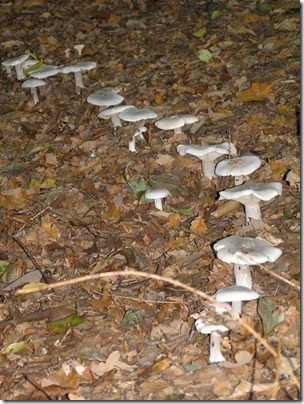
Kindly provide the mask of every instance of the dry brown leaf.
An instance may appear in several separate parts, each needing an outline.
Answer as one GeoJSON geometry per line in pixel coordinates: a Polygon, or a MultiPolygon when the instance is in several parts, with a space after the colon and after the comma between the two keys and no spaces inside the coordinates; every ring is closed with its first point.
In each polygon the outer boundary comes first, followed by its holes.
{"type": "Polygon", "coordinates": [[[267,95],[273,90],[273,83],[271,82],[263,82],[265,83],[254,82],[249,88],[236,93],[235,95],[238,101],[248,102],[251,101],[260,101],[264,100],[267,95]]]}
{"type": "Polygon", "coordinates": [[[105,363],[93,361],[90,367],[91,372],[95,375],[99,377],[100,377],[112,370],[117,368],[123,370],[130,372],[133,372],[136,367],[137,366],[132,366],[125,363],[120,360],[120,355],[119,351],[115,351],[110,354],[105,363]]]}
{"type": "Polygon", "coordinates": [[[220,375],[211,379],[211,384],[213,388],[213,392],[216,396],[220,397],[227,396],[231,394],[233,390],[233,386],[230,381],[228,377],[223,377],[223,374],[220,374],[220,375]]]}
{"type": "Polygon", "coordinates": [[[253,384],[245,381],[241,381],[234,391],[228,398],[228,399],[233,400],[237,400],[244,399],[247,394],[252,393],[261,393],[272,397],[278,388],[278,383],[274,382],[275,383],[255,383],[253,384]]]}
{"type": "Polygon", "coordinates": [[[227,362],[229,361],[219,363],[220,366],[226,368],[236,368],[244,365],[248,363],[252,360],[253,356],[253,355],[246,351],[240,351],[236,353],[235,356],[236,363],[227,362]]]}
{"type": "Polygon", "coordinates": [[[177,91],[181,93],[188,92],[193,93],[191,94],[195,94],[195,89],[191,87],[181,85],[177,84],[173,84],[172,89],[177,91]]]}
{"type": "Polygon", "coordinates": [[[74,389],[78,387],[79,381],[80,376],[79,375],[73,368],[68,365],[64,364],[64,366],[56,372],[51,375],[47,377],[42,379],[40,383],[42,388],[45,388],[53,385],[58,386],[62,388],[72,388],[74,389]]]}
{"type": "Polygon", "coordinates": [[[242,205],[240,202],[232,200],[225,202],[224,204],[220,206],[214,211],[213,211],[210,215],[216,218],[220,218],[221,217],[226,216],[231,213],[239,211],[242,206],[242,205]]]}
{"type": "Polygon", "coordinates": [[[60,236],[60,232],[58,228],[53,223],[49,215],[45,215],[42,220],[41,228],[48,236],[50,238],[55,240],[59,238],[60,236]]]}
{"type": "Polygon", "coordinates": [[[120,214],[118,209],[116,205],[113,201],[109,200],[107,201],[108,209],[107,211],[103,213],[103,217],[106,219],[107,218],[111,218],[115,221],[118,221],[120,217],[120,214]]]}
{"type": "Polygon", "coordinates": [[[0,207],[4,207],[6,209],[17,209],[22,207],[28,200],[30,196],[30,192],[24,190],[20,188],[14,188],[16,189],[5,190],[7,191],[2,191],[2,193],[0,196],[0,207]]]}
{"type": "Polygon", "coordinates": [[[234,115],[233,111],[227,109],[221,108],[217,108],[213,110],[211,109],[208,110],[208,115],[210,119],[214,122],[227,118],[234,115]]]}
{"type": "Polygon", "coordinates": [[[191,223],[190,228],[190,230],[197,233],[202,234],[206,233],[208,229],[205,223],[204,219],[199,216],[198,217],[194,219],[191,223]]]}

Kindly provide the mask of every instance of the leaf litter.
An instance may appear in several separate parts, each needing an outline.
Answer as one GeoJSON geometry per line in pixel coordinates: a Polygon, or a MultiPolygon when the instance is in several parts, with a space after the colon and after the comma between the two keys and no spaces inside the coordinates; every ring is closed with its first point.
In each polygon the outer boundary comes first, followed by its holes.
{"type": "Polygon", "coordinates": [[[83,74],[85,87],[79,95],[75,94],[74,79],[70,74],[49,77],[36,106],[14,76],[8,78],[3,68],[0,72],[2,86],[0,194],[1,231],[0,260],[5,263],[1,279],[1,397],[6,400],[40,399],[131,400],[298,399],[300,394],[290,374],[299,379],[300,340],[299,265],[300,250],[299,229],[300,150],[297,117],[299,109],[299,40],[300,8],[291,2],[259,3],[229,1],[225,4],[188,2],[135,0],[120,2],[56,2],[56,6],[44,0],[27,0],[23,2],[3,3],[1,10],[1,61],[28,52],[37,61],[61,66],[76,61],[96,60],[97,68],[83,74]],[[206,302],[203,298],[181,287],[156,279],[116,276],[18,296],[13,291],[27,283],[32,289],[44,273],[49,283],[74,279],[85,275],[132,270],[168,277],[212,296],[220,288],[233,285],[232,266],[215,259],[212,247],[213,242],[232,234],[277,240],[284,253],[277,262],[266,266],[277,278],[259,268],[252,270],[254,288],[263,296],[258,304],[246,303],[242,320],[266,341],[264,345],[249,331],[232,322],[231,335],[223,340],[222,349],[229,368],[208,363],[208,339],[193,331],[193,313],[199,313],[206,302]],[[218,201],[218,191],[234,186],[230,178],[220,178],[211,182],[203,176],[200,161],[176,154],[178,143],[203,145],[225,141],[235,144],[240,154],[257,154],[262,162],[261,168],[251,175],[251,181],[280,181],[283,186],[283,197],[262,205],[264,226],[260,227],[255,223],[244,226],[242,206],[235,204],[226,205],[218,201]],[[195,114],[200,121],[180,135],[157,130],[153,122],[146,122],[145,140],[138,142],[137,153],[128,152],[128,143],[135,127],[124,124],[113,133],[110,122],[98,119],[98,108],[85,102],[88,95],[101,88],[113,88],[135,107],[153,109],[159,118],[176,114],[195,114]],[[156,186],[171,190],[161,213],[142,196],[147,189],[156,186]],[[266,344],[278,354],[272,356],[266,344]]]}

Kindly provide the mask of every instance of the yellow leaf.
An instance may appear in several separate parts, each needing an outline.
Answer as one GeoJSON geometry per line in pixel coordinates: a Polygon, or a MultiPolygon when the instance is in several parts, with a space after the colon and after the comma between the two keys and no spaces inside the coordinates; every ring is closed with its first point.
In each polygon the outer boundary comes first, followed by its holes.
{"type": "Polygon", "coordinates": [[[208,230],[206,225],[204,219],[199,216],[191,222],[190,230],[197,233],[202,234],[207,232],[207,230],[208,230]]]}
{"type": "Polygon", "coordinates": [[[286,170],[287,169],[283,162],[278,160],[271,160],[269,163],[269,165],[271,169],[273,174],[273,178],[278,181],[286,170]]]}
{"type": "Polygon", "coordinates": [[[168,219],[167,226],[171,227],[175,227],[178,226],[178,225],[180,221],[180,215],[177,213],[173,213],[169,215],[168,219]]]}
{"type": "Polygon", "coordinates": [[[12,189],[5,191],[4,190],[0,196],[0,207],[2,207],[6,209],[16,209],[20,208],[26,203],[29,198],[30,195],[31,194],[20,188],[14,188],[16,189],[12,189]]]}
{"type": "Polygon", "coordinates": [[[264,100],[267,95],[273,90],[273,83],[269,82],[260,83],[258,82],[254,82],[251,87],[250,87],[235,94],[238,100],[246,102],[251,101],[260,101],[264,100]]]}
{"type": "Polygon", "coordinates": [[[57,239],[60,237],[60,233],[57,227],[51,222],[50,217],[51,216],[47,215],[43,218],[43,222],[41,226],[42,230],[51,238],[53,239],[57,239]]]}
{"type": "Polygon", "coordinates": [[[182,93],[187,92],[194,94],[195,93],[195,89],[191,87],[181,85],[177,84],[173,84],[172,89],[182,93]]]}
{"type": "Polygon", "coordinates": [[[109,200],[108,202],[107,200],[108,209],[107,211],[103,213],[104,218],[113,218],[113,220],[118,221],[120,217],[120,214],[118,209],[114,202],[109,200]]]}

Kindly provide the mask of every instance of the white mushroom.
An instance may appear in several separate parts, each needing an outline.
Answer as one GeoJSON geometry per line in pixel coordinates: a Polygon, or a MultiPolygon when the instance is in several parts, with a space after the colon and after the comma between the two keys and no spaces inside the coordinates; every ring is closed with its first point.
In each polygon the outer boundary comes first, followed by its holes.
{"type": "Polygon", "coordinates": [[[225,332],[229,329],[223,325],[217,324],[208,324],[204,323],[202,319],[197,319],[195,322],[196,331],[202,334],[210,334],[209,357],[209,362],[214,363],[226,361],[224,357],[221,352],[221,332],[225,332]]]}
{"type": "Polygon", "coordinates": [[[164,198],[168,196],[169,195],[169,191],[167,189],[163,188],[154,188],[156,189],[152,189],[145,191],[144,196],[147,200],[154,200],[155,208],[159,210],[163,210],[162,203],[162,198],[164,198]]]}
{"type": "Polygon", "coordinates": [[[139,137],[143,139],[143,137],[142,133],[146,131],[147,129],[144,125],[145,120],[148,119],[154,119],[158,116],[157,115],[156,113],[146,108],[140,109],[139,109],[135,107],[131,107],[131,108],[126,109],[120,113],[119,113],[118,117],[123,120],[127,122],[138,122],[138,126],[136,131],[131,142],[129,144],[129,150],[132,151],[136,152],[135,145],[135,137],[139,137]],[[130,150],[130,146],[131,148],[133,150],[130,150]],[[134,143],[134,148],[133,145],[133,141],[134,143]]]}
{"type": "Polygon", "coordinates": [[[226,154],[235,155],[237,151],[234,145],[228,142],[225,142],[221,144],[211,145],[206,147],[195,145],[177,145],[177,152],[182,156],[189,154],[199,158],[202,162],[202,166],[204,174],[207,178],[211,179],[216,177],[214,170],[215,168],[215,160],[222,156],[226,154]]]}
{"type": "Polygon", "coordinates": [[[87,97],[87,102],[91,104],[99,106],[99,108],[100,112],[109,107],[112,106],[120,104],[124,99],[124,98],[115,91],[114,90],[102,89],[104,90],[99,90],[91,94],[87,97]]]}
{"type": "Polygon", "coordinates": [[[282,255],[282,250],[272,245],[265,241],[253,238],[243,237],[237,235],[233,235],[220,240],[213,245],[213,247],[216,252],[218,258],[227,263],[234,263],[234,272],[236,285],[252,288],[252,279],[250,271],[250,266],[267,262],[274,262],[282,255]]]}
{"type": "Polygon", "coordinates": [[[97,66],[96,62],[86,61],[81,61],[83,62],[78,62],[74,64],[62,67],[61,69],[61,73],[66,74],[70,73],[74,73],[76,92],[78,93],[80,92],[79,88],[80,89],[84,88],[84,85],[82,76],[82,72],[84,71],[91,70],[97,66]]]}
{"type": "Polygon", "coordinates": [[[130,105],[119,105],[117,106],[116,106],[105,109],[98,114],[98,118],[107,119],[109,119],[110,118],[112,122],[114,131],[115,131],[117,127],[121,127],[122,126],[120,118],[119,119],[118,114],[125,110],[130,108],[134,106],[130,105]]]}
{"type": "Polygon", "coordinates": [[[147,131],[147,128],[144,126],[138,128],[138,131],[135,132],[133,136],[131,141],[129,142],[128,147],[129,151],[133,152],[137,152],[136,147],[136,138],[138,138],[142,140],[144,140],[144,136],[141,134],[146,131],[147,131]]]}
{"type": "Polygon", "coordinates": [[[43,65],[42,67],[30,73],[29,76],[34,78],[41,79],[42,79],[53,76],[57,74],[61,71],[59,67],[52,65],[43,65]]]}
{"type": "Polygon", "coordinates": [[[249,182],[244,183],[244,184],[219,192],[220,197],[219,199],[235,200],[243,204],[245,209],[246,223],[248,223],[252,217],[252,219],[261,220],[261,212],[259,204],[261,200],[268,201],[274,198],[274,197],[282,194],[282,184],[278,182],[261,183],[249,182]]]}
{"type": "Polygon", "coordinates": [[[23,80],[25,77],[22,66],[22,63],[29,58],[29,55],[25,54],[19,56],[9,59],[8,59],[2,62],[3,67],[4,66],[9,77],[11,77],[11,68],[15,66],[16,76],[18,80],[23,80]]]}
{"type": "Polygon", "coordinates": [[[162,118],[162,119],[156,122],[155,123],[156,127],[163,130],[174,130],[174,134],[178,134],[182,132],[182,128],[187,124],[191,124],[196,122],[200,119],[192,115],[188,114],[183,114],[185,115],[176,115],[169,117],[162,118]]]}
{"type": "Polygon", "coordinates": [[[254,300],[259,298],[259,294],[253,290],[249,288],[242,286],[232,286],[220,289],[216,292],[215,297],[216,301],[221,303],[225,303],[232,302],[232,308],[236,313],[241,314],[241,307],[242,301],[247,301],[254,300]]]}
{"type": "Polygon", "coordinates": [[[47,83],[45,81],[41,79],[37,79],[33,78],[34,79],[29,79],[23,82],[21,86],[23,88],[30,88],[31,93],[32,93],[35,105],[39,102],[37,87],[43,86],[47,83]]]}
{"type": "Polygon", "coordinates": [[[247,176],[259,168],[261,164],[261,160],[256,156],[242,156],[231,159],[223,160],[219,162],[216,166],[215,170],[215,174],[219,176],[235,176],[235,185],[241,185],[244,181],[244,176],[247,176]]]}

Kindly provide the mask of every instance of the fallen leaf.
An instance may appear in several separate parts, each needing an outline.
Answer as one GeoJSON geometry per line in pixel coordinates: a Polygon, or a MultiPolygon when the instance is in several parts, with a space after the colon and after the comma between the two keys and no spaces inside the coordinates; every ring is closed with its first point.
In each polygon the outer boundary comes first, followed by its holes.
{"type": "Polygon", "coordinates": [[[240,351],[236,353],[235,356],[236,363],[227,362],[229,361],[219,363],[219,366],[226,368],[236,368],[244,365],[251,362],[253,355],[246,351],[240,351]]]}
{"type": "Polygon", "coordinates": [[[258,82],[254,82],[249,88],[236,93],[235,95],[239,101],[247,102],[252,101],[260,101],[264,100],[267,95],[273,90],[273,83],[269,82],[260,83],[258,82]]]}
{"type": "Polygon", "coordinates": [[[118,209],[116,205],[113,201],[109,200],[107,201],[108,209],[107,211],[103,213],[103,217],[107,219],[108,218],[110,218],[114,220],[114,221],[118,221],[120,217],[120,214],[118,209]]]}
{"type": "Polygon", "coordinates": [[[205,49],[200,49],[198,53],[198,57],[201,61],[206,62],[207,62],[212,58],[212,54],[209,50],[205,49]]]}
{"type": "Polygon", "coordinates": [[[119,351],[115,351],[110,354],[105,363],[101,362],[95,363],[97,362],[93,362],[90,367],[91,372],[96,375],[100,377],[114,369],[119,369],[124,370],[128,372],[133,372],[136,367],[137,366],[132,366],[125,363],[120,360],[120,355],[119,351]]]}
{"type": "Polygon", "coordinates": [[[168,219],[167,226],[172,227],[177,227],[179,224],[181,218],[179,214],[177,213],[173,213],[169,215],[168,219]]]}
{"type": "Polygon", "coordinates": [[[40,383],[41,387],[44,388],[55,385],[56,386],[58,386],[62,388],[71,388],[75,389],[78,387],[79,383],[80,376],[73,368],[68,365],[63,368],[59,369],[58,371],[47,377],[42,379],[40,383]]]}
{"type": "Polygon", "coordinates": [[[22,341],[14,343],[13,343],[8,346],[1,351],[2,354],[16,354],[23,350],[26,346],[26,342],[22,341]]]}
{"type": "Polygon", "coordinates": [[[270,168],[271,168],[274,180],[278,181],[282,176],[286,170],[286,166],[285,165],[282,161],[278,160],[270,160],[269,163],[270,168]]]}
{"type": "Polygon", "coordinates": [[[41,226],[42,230],[52,239],[54,240],[58,239],[61,235],[58,228],[51,222],[51,219],[49,215],[45,215],[43,218],[43,220],[41,226]]]}
{"type": "Polygon", "coordinates": [[[197,218],[192,221],[190,226],[190,230],[197,233],[202,234],[206,233],[208,229],[205,223],[204,219],[199,216],[197,218]]]}
{"type": "Polygon", "coordinates": [[[47,328],[53,331],[58,333],[62,333],[66,332],[69,326],[73,326],[74,327],[85,322],[84,318],[78,316],[74,313],[66,317],[56,320],[47,323],[47,328]]]}
{"type": "Polygon", "coordinates": [[[260,315],[262,322],[263,330],[263,334],[264,336],[269,334],[274,328],[284,320],[284,312],[278,310],[277,314],[272,313],[277,309],[277,305],[269,299],[261,297],[259,300],[258,305],[258,314],[260,315]]]}

